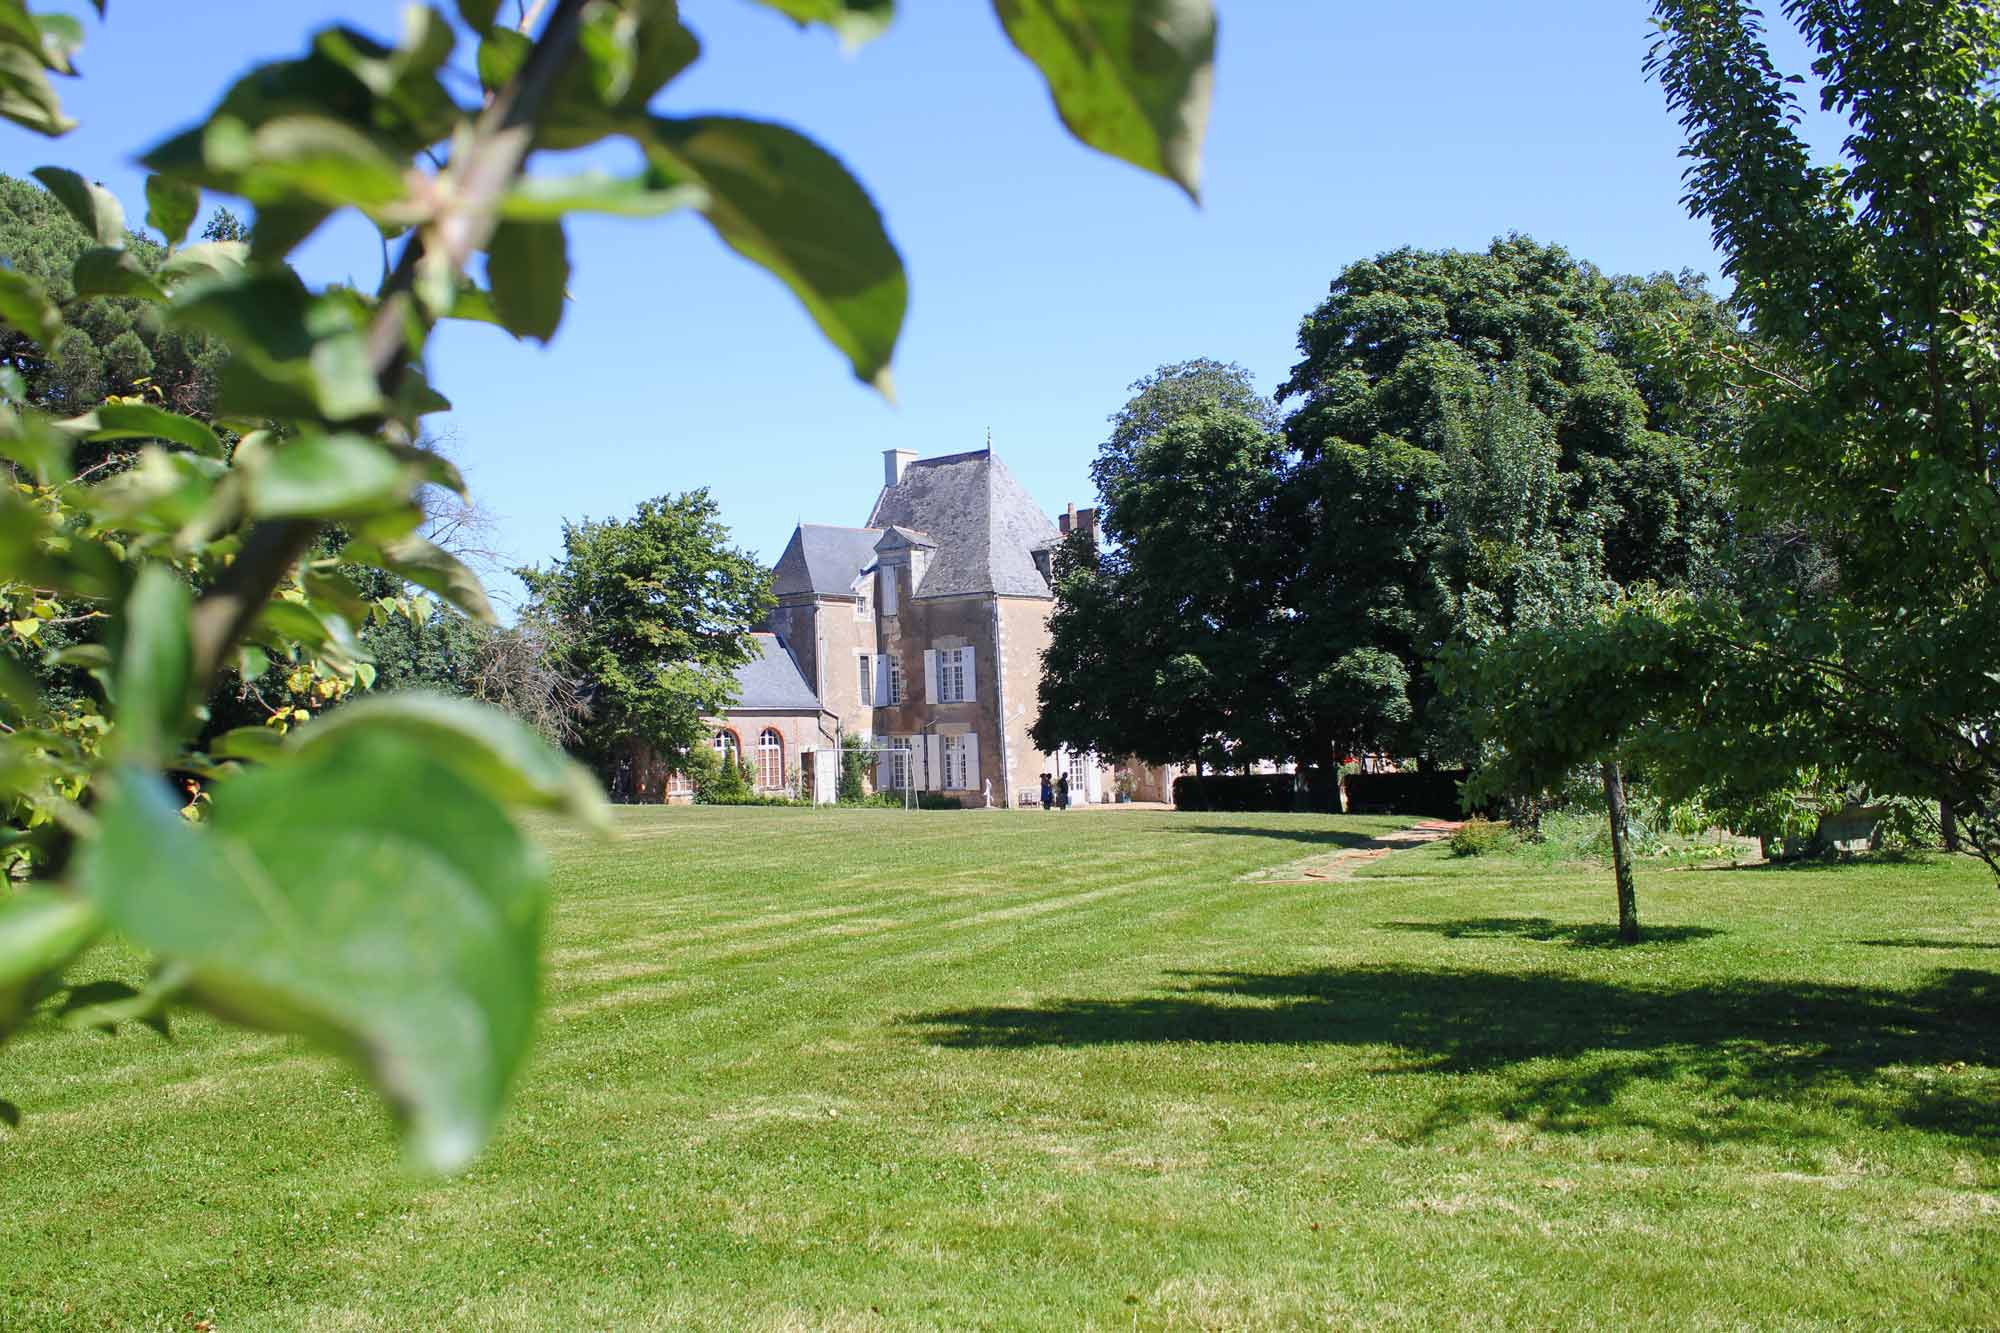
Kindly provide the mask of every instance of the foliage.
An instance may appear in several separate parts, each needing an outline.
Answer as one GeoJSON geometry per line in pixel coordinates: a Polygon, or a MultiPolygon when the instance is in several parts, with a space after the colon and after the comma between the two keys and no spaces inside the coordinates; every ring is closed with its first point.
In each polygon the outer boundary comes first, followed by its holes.
{"type": "MultiPolygon", "coordinates": [[[[459,0],[456,17],[413,6],[398,42],[336,24],[318,32],[298,57],[255,67],[227,89],[203,121],[154,144],[145,221],[158,241],[134,235],[110,192],[59,166],[35,171],[46,197],[17,181],[0,186],[0,449],[16,483],[0,493],[0,597],[7,601],[8,649],[0,656],[0,797],[6,798],[8,855],[46,883],[0,899],[0,1037],[46,996],[92,1019],[163,1021],[168,1005],[188,1005],[325,1043],[357,1065],[392,1102],[413,1158],[437,1168],[461,1165],[486,1137],[521,1061],[534,1012],[546,874],[509,808],[604,816],[602,794],[529,726],[465,700],[402,693],[317,713],[378,677],[360,632],[383,615],[429,622],[431,595],[489,622],[492,611],[473,571],[419,531],[427,487],[464,489],[454,467],[425,447],[421,420],[449,405],[424,374],[429,335],[449,317],[495,322],[521,338],[555,334],[571,266],[564,217],[695,211],[733,249],[784,282],[857,375],[885,389],[907,285],[899,258],[865,189],[824,149],[793,129],[735,116],[659,116],[648,105],[701,51],[671,0],[554,0],[503,26],[492,0],[459,0]],[[377,290],[308,288],[286,256],[337,214],[365,218],[397,254],[377,290]],[[107,930],[152,953],[156,980],[112,1004],[61,979],[80,950],[107,930]],[[629,173],[526,174],[530,152],[620,145],[644,165],[629,173]],[[188,243],[205,190],[255,210],[249,235],[232,211],[188,243]],[[358,567],[422,589],[420,596],[366,594],[358,567]],[[263,713],[261,725],[218,728],[214,700],[263,713]],[[100,475],[100,445],[145,442],[100,475]]],[[[1086,140],[1191,187],[1206,112],[1215,21],[1206,0],[997,5],[1007,35],[1046,74],[1060,114],[1086,140]]],[[[82,28],[74,19],[0,0],[0,116],[48,136],[69,126],[50,77],[75,75],[82,28]]],[[[579,635],[575,654],[612,674],[601,721],[641,697],[679,639],[651,643],[655,659],[579,635]]],[[[748,577],[672,625],[696,660],[719,660],[758,595],[748,577]]],[[[551,612],[607,604],[636,624],[642,585],[594,586],[599,569],[558,567],[542,577],[551,612]]],[[[766,0],[800,20],[826,22],[853,37],[880,26],[888,4],[766,0]]],[[[700,538],[698,503],[645,515],[624,544],[614,533],[581,532],[580,553],[653,539],[643,528],[700,538]]],[[[545,732],[573,713],[556,690],[501,688],[545,732]]]]}
{"type": "Polygon", "coordinates": [[[1177,811],[1239,811],[1290,812],[1298,807],[1294,778],[1289,774],[1218,774],[1214,775],[1185,775],[1175,778],[1172,789],[1172,799],[1177,811]]]}
{"type": "Polygon", "coordinates": [[[1478,818],[1465,820],[1451,835],[1447,841],[1453,855],[1460,857],[1477,857],[1508,848],[1516,839],[1508,823],[1478,818]]]}
{"type": "Polygon", "coordinates": [[[604,762],[620,746],[644,745],[676,762],[710,735],[705,718],[722,714],[735,700],[734,670],[751,661],[755,651],[750,631],[771,606],[769,573],[750,555],[727,544],[728,535],[706,490],[641,502],[633,518],[565,524],[563,553],[551,567],[517,570],[530,591],[534,616],[562,635],[556,659],[566,673],[583,680],[591,711],[581,728],[581,748],[604,762]]]}
{"type": "Polygon", "coordinates": [[[689,755],[696,766],[690,771],[690,780],[695,790],[696,802],[706,804],[743,804],[755,796],[752,778],[746,763],[712,747],[702,746],[689,755]],[[694,753],[702,753],[710,757],[707,761],[694,759],[694,753]]]}
{"type": "Polygon", "coordinates": [[[849,734],[842,737],[839,773],[836,798],[842,805],[860,802],[866,793],[866,783],[869,767],[866,746],[859,736],[849,734]]]}

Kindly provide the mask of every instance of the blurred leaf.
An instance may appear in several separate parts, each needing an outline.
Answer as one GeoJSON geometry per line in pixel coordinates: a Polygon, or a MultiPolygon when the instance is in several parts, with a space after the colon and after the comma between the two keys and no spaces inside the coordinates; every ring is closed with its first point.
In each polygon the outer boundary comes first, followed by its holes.
{"type": "Polygon", "coordinates": [[[83,899],[45,889],[31,888],[0,895],[0,1038],[10,1032],[31,1007],[47,993],[48,982],[95,938],[104,925],[97,909],[83,899]]]}
{"type": "Polygon", "coordinates": [[[103,526],[165,535],[177,532],[204,514],[226,469],[217,459],[150,446],[141,450],[137,464],[86,489],[81,496],[83,507],[103,526]]]}
{"type": "Polygon", "coordinates": [[[476,34],[484,34],[494,25],[502,0],[456,0],[458,13],[467,26],[476,34]]]}
{"type": "Polygon", "coordinates": [[[93,411],[60,423],[59,428],[91,442],[141,438],[156,438],[180,444],[208,457],[221,458],[224,452],[221,441],[213,429],[201,421],[146,404],[128,403],[106,403],[93,411]]]}
{"type": "Polygon", "coordinates": [[[99,247],[83,251],[73,263],[71,276],[72,286],[77,297],[108,296],[130,297],[150,301],[163,301],[166,295],[152,274],[148,273],[132,251],[122,248],[99,247]]]}
{"type": "Polygon", "coordinates": [[[1064,124],[1082,143],[1177,182],[1193,199],[1199,196],[1200,154],[1211,102],[1217,24],[1211,0],[993,0],[994,7],[1014,46],[1042,71],[1064,124]]]}
{"type": "Polygon", "coordinates": [[[24,127],[50,137],[60,136],[75,127],[76,122],[64,114],[40,60],[19,46],[0,44],[0,116],[24,127]]]}
{"type": "Polygon", "coordinates": [[[116,737],[120,754],[137,761],[159,764],[175,750],[188,722],[191,675],[190,617],[193,605],[192,589],[167,565],[150,562],[139,573],[119,619],[123,632],[115,667],[116,737]]]}
{"type": "Polygon", "coordinates": [[[10,268],[0,268],[0,318],[50,351],[62,328],[61,313],[43,287],[34,278],[10,268]]]}
{"type": "Polygon", "coordinates": [[[560,323],[569,271],[565,239],[560,223],[501,222],[488,246],[487,275],[494,305],[509,332],[547,342],[560,323]]]}
{"type": "Polygon", "coordinates": [[[74,16],[58,13],[44,13],[33,16],[33,23],[39,29],[41,50],[47,67],[64,74],[75,75],[73,56],[84,45],[84,28],[74,16]]]}
{"type": "Polygon", "coordinates": [[[410,691],[401,691],[351,702],[293,734],[287,747],[304,757],[349,744],[350,735],[382,733],[421,745],[424,752],[497,801],[558,811],[603,830],[609,827],[609,807],[598,784],[589,771],[507,714],[467,699],[410,691]]]}
{"type": "MultiPolygon", "coordinates": [[[[282,737],[274,728],[259,726],[246,726],[233,729],[216,738],[207,748],[211,756],[259,762],[265,762],[275,757],[281,748],[282,737]]],[[[262,673],[245,672],[246,679],[262,673]]]]}
{"type": "Polygon", "coordinates": [[[853,47],[879,36],[888,26],[894,15],[894,0],[755,0],[760,4],[790,17],[801,26],[811,23],[819,23],[833,28],[848,46],[853,47]]]}
{"type": "Polygon", "coordinates": [[[169,317],[177,323],[215,333],[234,347],[219,392],[219,410],[248,416],[313,417],[339,421],[377,415],[385,407],[366,346],[364,311],[350,293],[309,294],[294,272],[253,273],[233,282],[200,283],[177,295],[169,317]]]}
{"type": "Polygon", "coordinates": [[[238,279],[242,274],[249,255],[249,245],[239,241],[199,242],[186,246],[168,257],[154,276],[170,287],[177,283],[202,278],[238,279]]]}
{"type": "Polygon", "coordinates": [[[159,175],[148,175],[146,183],[148,206],[147,223],[162,234],[169,248],[181,245],[199,209],[200,195],[196,187],[159,175]]]}
{"type": "Polygon", "coordinates": [[[503,220],[521,222],[554,222],[573,212],[590,212],[629,217],[649,217],[686,207],[698,207],[707,201],[706,193],[697,186],[672,184],[658,171],[650,170],[640,177],[616,177],[600,171],[565,177],[529,177],[522,180],[502,200],[498,214],[503,220]]]}
{"type": "Polygon", "coordinates": [[[213,181],[255,203],[293,207],[308,202],[331,208],[352,206],[374,215],[401,201],[406,194],[405,165],[366,133],[342,121],[323,116],[293,115],[274,118],[252,129],[233,119],[219,117],[208,125],[203,137],[203,153],[213,181]]]}
{"type": "Polygon", "coordinates": [[[529,1039],[537,988],[537,955],[546,895],[541,857],[484,788],[434,759],[423,744],[384,728],[351,727],[282,763],[247,770],[217,787],[204,828],[190,827],[152,776],[127,771],[110,784],[100,812],[100,836],[80,853],[77,881],[120,931],[188,971],[190,997],[221,1015],[270,1030],[299,1033],[326,1045],[359,1067],[391,1101],[413,1157],[440,1171],[462,1166],[488,1136],[529,1039]]]}
{"type": "Polygon", "coordinates": [[[510,27],[494,26],[484,35],[476,59],[477,69],[482,85],[489,91],[497,91],[507,86],[525,63],[533,44],[530,38],[510,27]]]}
{"type": "Polygon", "coordinates": [[[380,544],[352,543],[341,552],[341,559],[383,569],[436,594],[478,622],[490,625],[499,623],[479,578],[452,554],[421,537],[413,536],[380,544]]]}
{"type": "Polygon", "coordinates": [[[668,181],[702,187],[710,197],[703,214],[730,247],[780,278],[802,302],[826,336],[848,357],[858,377],[889,394],[888,368],[907,305],[907,286],[902,263],[869,196],[834,157],[798,133],[772,124],[724,117],[652,118],[645,148],[668,181]]]}
{"type": "Polygon", "coordinates": [[[116,248],[124,246],[126,233],[123,210],[115,195],[103,187],[89,182],[75,172],[65,168],[46,166],[34,169],[32,173],[100,246],[116,248]]]}
{"type": "Polygon", "coordinates": [[[306,435],[279,444],[245,470],[247,509],[256,518],[314,517],[343,518],[364,515],[405,502],[416,481],[410,469],[374,439],[358,435],[306,435]]]}

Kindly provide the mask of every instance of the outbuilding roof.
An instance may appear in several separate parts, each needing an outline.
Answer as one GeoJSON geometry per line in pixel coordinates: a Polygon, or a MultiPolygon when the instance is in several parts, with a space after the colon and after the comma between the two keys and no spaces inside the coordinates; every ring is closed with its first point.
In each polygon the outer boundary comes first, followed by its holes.
{"type": "Polygon", "coordinates": [[[818,710],[819,702],[782,640],[775,634],[759,632],[752,635],[756,651],[751,660],[734,673],[739,695],[731,709],[786,710],[811,713],[818,710]]]}

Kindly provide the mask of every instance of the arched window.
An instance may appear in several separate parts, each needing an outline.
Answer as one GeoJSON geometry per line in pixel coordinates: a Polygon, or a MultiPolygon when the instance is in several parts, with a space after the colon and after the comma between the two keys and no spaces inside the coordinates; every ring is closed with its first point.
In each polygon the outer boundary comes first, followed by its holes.
{"type": "Polygon", "coordinates": [[[741,758],[741,740],[732,729],[724,728],[717,731],[713,738],[712,745],[726,765],[738,764],[741,758]]]}
{"type": "Polygon", "coordinates": [[[785,778],[782,740],[776,730],[767,728],[760,733],[757,757],[757,784],[760,788],[771,790],[783,788],[785,778]]]}

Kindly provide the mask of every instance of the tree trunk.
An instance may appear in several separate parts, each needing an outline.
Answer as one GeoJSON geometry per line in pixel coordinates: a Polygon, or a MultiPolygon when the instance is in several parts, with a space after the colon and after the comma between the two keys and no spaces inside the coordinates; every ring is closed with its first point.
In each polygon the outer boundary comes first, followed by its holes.
{"type": "Polygon", "coordinates": [[[1944,849],[1949,853],[1959,853],[1961,846],[1955,810],[1949,801],[1941,801],[1939,808],[1939,821],[1944,849]]]}
{"type": "Polygon", "coordinates": [[[1627,943],[1635,943],[1640,939],[1634,876],[1628,839],[1627,810],[1621,771],[1615,762],[1606,762],[1601,766],[1610,830],[1618,903],[1620,938],[1627,943]]]}

